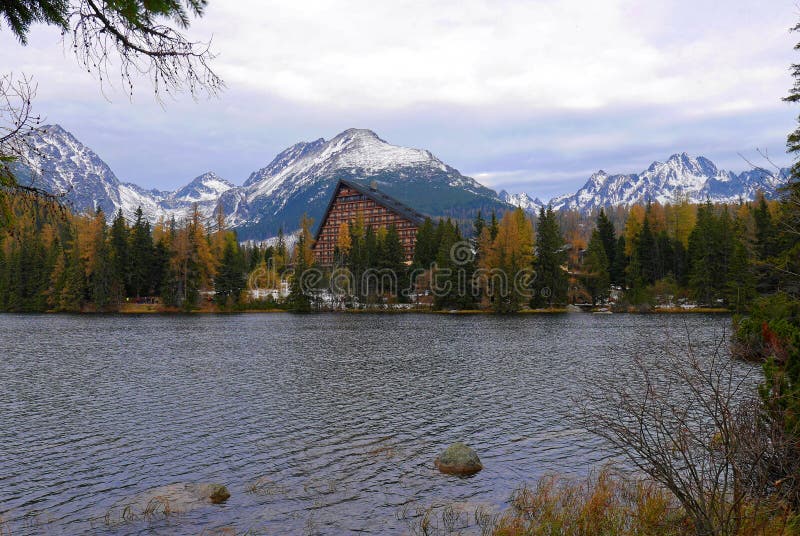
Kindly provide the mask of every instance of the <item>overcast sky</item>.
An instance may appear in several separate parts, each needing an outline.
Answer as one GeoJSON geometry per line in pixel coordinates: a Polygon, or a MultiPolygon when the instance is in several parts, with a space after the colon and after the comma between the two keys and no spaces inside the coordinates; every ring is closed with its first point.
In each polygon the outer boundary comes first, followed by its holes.
{"type": "Polygon", "coordinates": [[[707,156],[723,168],[739,171],[747,167],[737,153],[754,156],[756,148],[767,149],[781,163],[789,162],[783,146],[800,110],[780,101],[790,87],[789,64],[800,59],[791,49],[800,36],[787,31],[800,17],[796,0],[733,0],[664,0],[657,2],[618,0],[574,0],[318,1],[210,0],[205,17],[194,24],[188,33],[197,40],[213,38],[214,66],[229,88],[212,101],[181,96],[160,106],[147,85],[139,84],[132,100],[118,86],[102,88],[95,77],[81,69],[54,29],[38,27],[32,31],[27,48],[19,45],[6,27],[0,27],[0,71],[31,74],[39,84],[35,110],[72,132],[109,164],[121,180],[171,190],[210,169],[238,185],[287,146],[303,140],[328,139],[349,127],[370,128],[390,143],[429,149],[446,163],[492,187],[547,198],[579,188],[593,171],[635,172],[678,151],[707,156]]]}

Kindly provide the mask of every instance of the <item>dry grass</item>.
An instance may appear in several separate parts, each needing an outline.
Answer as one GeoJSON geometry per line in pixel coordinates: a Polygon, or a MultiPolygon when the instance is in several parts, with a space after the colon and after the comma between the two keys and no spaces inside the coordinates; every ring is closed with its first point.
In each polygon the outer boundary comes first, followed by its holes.
{"type": "Polygon", "coordinates": [[[499,536],[529,535],[533,536],[557,534],[566,536],[635,535],[675,535],[686,534],[688,528],[684,516],[672,496],[654,484],[640,480],[632,481],[623,478],[607,467],[584,481],[576,482],[553,476],[542,478],[534,488],[523,487],[513,494],[509,510],[500,517],[492,534],[499,536]]]}
{"type": "Polygon", "coordinates": [[[115,507],[108,510],[103,517],[103,521],[105,525],[111,527],[126,523],[138,521],[149,521],[159,518],[179,515],[185,513],[172,505],[168,497],[160,495],[151,498],[140,512],[134,504],[127,504],[123,506],[115,507]]]}
{"type": "Polygon", "coordinates": [[[9,524],[6,522],[2,516],[0,516],[0,536],[12,536],[12,532],[9,524]]]}
{"type": "MultiPolygon", "coordinates": [[[[691,521],[671,494],[652,481],[625,478],[608,467],[583,481],[571,481],[557,477],[545,477],[533,488],[522,487],[513,494],[510,507],[496,522],[491,533],[495,536],[606,536],[674,536],[697,533],[691,521]]],[[[787,536],[800,534],[800,518],[789,511],[780,508],[764,509],[761,504],[756,515],[743,514],[741,524],[732,532],[723,530],[713,535],[746,536],[787,536]]]]}
{"type": "MultiPolygon", "coordinates": [[[[650,480],[629,478],[607,467],[585,479],[575,480],[554,476],[542,478],[534,487],[522,487],[513,493],[509,507],[503,512],[498,513],[479,505],[438,504],[423,508],[409,503],[398,511],[397,518],[407,524],[409,533],[414,536],[437,536],[469,534],[480,534],[484,536],[678,536],[700,534],[693,525],[691,520],[671,493],[650,480]]],[[[744,506],[740,524],[731,532],[725,528],[701,536],[800,536],[800,516],[778,506],[767,508],[760,504],[752,507],[744,506]]]]}

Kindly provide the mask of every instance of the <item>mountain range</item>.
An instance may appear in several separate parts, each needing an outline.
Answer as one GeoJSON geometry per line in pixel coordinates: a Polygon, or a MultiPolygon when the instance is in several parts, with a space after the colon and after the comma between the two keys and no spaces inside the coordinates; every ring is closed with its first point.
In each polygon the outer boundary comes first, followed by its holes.
{"type": "MultiPolygon", "coordinates": [[[[323,139],[295,144],[280,153],[266,166],[252,173],[239,187],[211,172],[203,173],[176,191],[147,190],[131,183],[121,181],[99,156],[59,125],[48,125],[31,135],[26,166],[19,166],[17,173],[23,182],[63,196],[69,205],[78,212],[102,210],[110,217],[120,209],[129,218],[139,206],[151,222],[161,218],[185,218],[196,204],[204,218],[211,219],[218,206],[222,208],[228,225],[237,229],[240,238],[260,240],[273,236],[281,229],[288,231],[295,229],[303,212],[319,221],[338,178],[344,178],[370,184],[375,182],[380,190],[433,217],[448,216],[460,221],[468,221],[480,210],[485,214],[518,206],[533,213],[547,203],[524,193],[496,192],[444,163],[427,150],[391,145],[369,129],[349,129],[328,140],[323,139]]],[[[735,202],[741,198],[752,199],[759,190],[772,197],[786,173],[752,169],[738,174],[718,169],[708,158],[674,154],[664,162],[656,162],[640,173],[611,175],[602,170],[592,175],[583,187],[573,194],[560,196],[549,201],[555,209],[590,211],[602,206],[625,205],[647,201],[668,202],[685,195],[693,201],[735,202]]]]}

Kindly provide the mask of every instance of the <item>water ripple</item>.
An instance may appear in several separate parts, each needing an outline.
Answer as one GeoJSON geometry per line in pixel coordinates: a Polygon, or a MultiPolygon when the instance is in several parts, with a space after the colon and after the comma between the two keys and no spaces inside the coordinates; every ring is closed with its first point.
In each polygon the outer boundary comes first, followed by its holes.
{"type": "Polygon", "coordinates": [[[729,320],[723,317],[565,316],[504,318],[482,317],[343,315],[297,316],[283,315],[108,317],[0,315],[0,516],[9,521],[15,535],[62,534],[120,535],[199,534],[203,529],[227,527],[271,533],[324,533],[401,534],[407,527],[395,515],[404,506],[452,501],[503,506],[513,488],[549,472],[582,475],[613,457],[603,444],[580,428],[572,403],[576,396],[593,385],[593,378],[629,374],[634,353],[656,360],[659,341],[689,329],[708,344],[722,334],[729,320]],[[102,520],[109,508],[146,489],[180,481],[220,481],[233,493],[227,504],[198,510],[180,516],[109,527],[102,520]],[[478,450],[486,469],[469,479],[437,474],[431,461],[454,440],[465,440],[478,450]],[[262,487],[254,494],[245,491],[256,482],[262,487]]]}

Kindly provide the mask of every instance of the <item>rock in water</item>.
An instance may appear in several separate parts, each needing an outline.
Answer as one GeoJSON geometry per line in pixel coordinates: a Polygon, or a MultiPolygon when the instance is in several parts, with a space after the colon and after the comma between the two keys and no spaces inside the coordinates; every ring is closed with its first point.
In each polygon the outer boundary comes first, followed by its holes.
{"type": "Polygon", "coordinates": [[[230,496],[230,494],[226,486],[218,484],[206,484],[207,487],[205,491],[208,497],[212,504],[220,504],[225,502],[230,496]]]}
{"type": "Polygon", "coordinates": [[[472,449],[463,443],[457,442],[448,447],[435,461],[435,465],[442,473],[460,475],[470,475],[478,472],[483,468],[482,464],[476,452],[472,449]]]}

